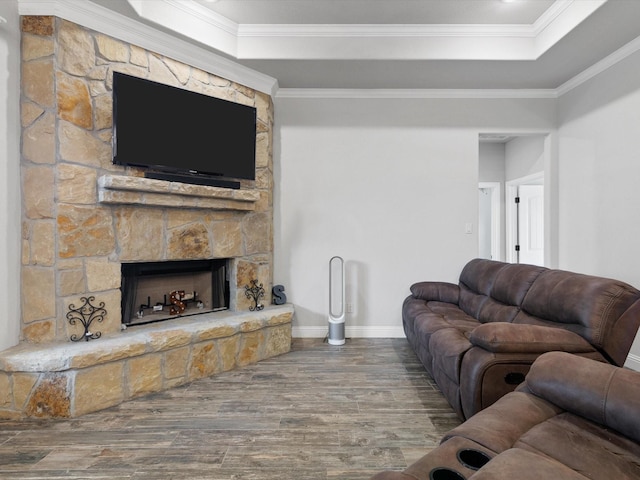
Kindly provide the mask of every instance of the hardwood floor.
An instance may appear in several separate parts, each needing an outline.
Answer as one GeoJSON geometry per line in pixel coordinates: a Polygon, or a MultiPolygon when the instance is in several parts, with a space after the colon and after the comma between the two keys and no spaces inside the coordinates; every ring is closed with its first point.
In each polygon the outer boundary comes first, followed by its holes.
{"type": "Polygon", "coordinates": [[[329,345],[321,340],[295,339],[290,353],[242,369],[224,373],[167,391],[131,401],[110,409],[71,420],[0,421],[0,479],[56,479],[257,479],[261,480],[306,479],[366,479],[382,469],[402,469],[437,445],[441,435],[460,423],[404,339],[354,339],[339,347],[329,345]]]}

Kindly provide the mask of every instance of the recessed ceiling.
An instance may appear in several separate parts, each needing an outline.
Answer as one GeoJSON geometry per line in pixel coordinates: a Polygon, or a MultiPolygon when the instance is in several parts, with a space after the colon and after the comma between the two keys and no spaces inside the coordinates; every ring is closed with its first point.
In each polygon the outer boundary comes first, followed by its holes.
{"type": "Polygon", "coordinates": [[[555,0],[516,1],[508,3],[501,0],[220,0],[213,2],[198,0],[202,5],[238,24],[417,24],[533,24],[554,4],[555,0]]]}
{"type": "Polygon", "coordinates": [[[276,79],[280,88],[351,89],[556,89],[589,67],[640,36],[640,0],[516,0],[508,3],[500,0],[91,0],[98,4],[195,44],[276,79]]]}

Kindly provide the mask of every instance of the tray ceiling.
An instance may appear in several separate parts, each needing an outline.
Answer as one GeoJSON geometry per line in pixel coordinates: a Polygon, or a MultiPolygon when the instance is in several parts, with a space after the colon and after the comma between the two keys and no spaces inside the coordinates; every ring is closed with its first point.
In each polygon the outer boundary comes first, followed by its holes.
{"type": "Polygon", "coordinates": [[[555,89],[640,36],[640,1],[630,0],[424,0],[91,0],[96,4],[222,56],[275,79],[280,88],[349,89],[555,89]]]}

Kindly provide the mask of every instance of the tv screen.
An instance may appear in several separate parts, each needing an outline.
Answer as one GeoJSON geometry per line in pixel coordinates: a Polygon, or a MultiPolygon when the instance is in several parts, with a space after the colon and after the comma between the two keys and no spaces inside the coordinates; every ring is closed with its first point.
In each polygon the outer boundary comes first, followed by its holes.
{"type": "MultiPolygon", "coordinates": [[[[143,167],[159,172],[184,174],[185,181],[200,176],[255,180],[256,108],[131,76],[114,71],[113,84],[113,148],[115,164],[143,167]]],[[[205,183],[196,180],[191,183],[205,183]]]]}

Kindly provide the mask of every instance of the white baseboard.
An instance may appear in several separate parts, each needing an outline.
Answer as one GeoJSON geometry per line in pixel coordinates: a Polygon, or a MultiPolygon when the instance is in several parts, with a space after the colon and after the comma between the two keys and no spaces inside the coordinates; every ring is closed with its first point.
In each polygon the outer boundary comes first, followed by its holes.
{"type": "MultiPolygon", "coordinates": [[[[345,326],[345,336],[348,338],[405,338],[403,326],[345,326]]],[[[292,326],[292,338],[324,338],[328,333],[328,324],[326,327],[310,326],[292,326]]]]}
{"type": "Polygon", "coordinates": [[[632,354],[629,354],[625,362],[624,367],[637,371],[640,371],[640,356],[632,354]]]}

